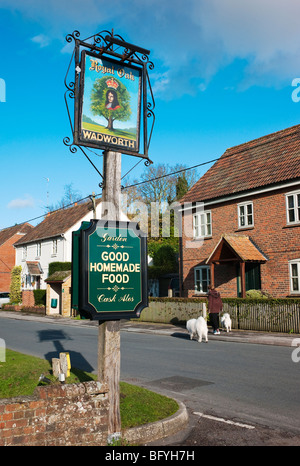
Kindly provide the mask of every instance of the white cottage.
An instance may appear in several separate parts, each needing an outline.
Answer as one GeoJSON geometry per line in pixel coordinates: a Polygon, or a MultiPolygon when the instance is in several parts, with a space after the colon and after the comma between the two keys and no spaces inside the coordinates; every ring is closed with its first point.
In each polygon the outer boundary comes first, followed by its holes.
{"type": "MultiPolygon", "coordinates": [[[[84,202],[72,207],[47,214],[44,220],[14,244],[16,251],[16,265],[22,265],[22,291],[38,289],[46,289],[47,284],[45,281],[48,277],[49,263],[54,262],[71,262],[72,248],[72,232],[79,229],[82,221],[90,221],[93,217],[93,212],[92,201],[84,202]]],[[[96,200],[96,218],[101,218],[101,207],[100,200],[96,200]]]]}

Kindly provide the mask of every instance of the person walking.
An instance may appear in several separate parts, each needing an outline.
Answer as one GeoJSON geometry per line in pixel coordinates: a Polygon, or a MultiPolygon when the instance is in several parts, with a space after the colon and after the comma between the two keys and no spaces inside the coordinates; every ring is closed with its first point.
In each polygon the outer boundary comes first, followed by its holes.
{"type": "Polygon", "coordinates": [[[223,307],[222,299],[221,298],[220,294],[214,287],[210,285],[208,288],[209,288],[208,297],[208,306],[209,316],[210,322],[213,328],[213,334],[218,335],[220,334],[219,327],[219,314],[223,307]]]}

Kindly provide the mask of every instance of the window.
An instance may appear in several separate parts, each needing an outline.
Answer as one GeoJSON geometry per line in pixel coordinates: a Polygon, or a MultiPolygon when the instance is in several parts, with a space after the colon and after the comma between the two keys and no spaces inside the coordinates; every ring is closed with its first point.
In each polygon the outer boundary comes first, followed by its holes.
{"type": "Polygon", "coordinates": [[[300,259],[296,260],[289,263],[290,281],[290,289],[291,293],[296,293],[300,294],[300,259]]]}
{"type": "Polygon", "coordinates": [[[55,255],[57,254],[57,244],[58,244],[57,240],[53,240],[52,247],[52,254],[55,255]]]}
{"type": "Polygon", "coordinates": [[[36,252],[36,256],[39,257],[41,256],[41,243],[37,243],[36,252]]]}
{"type": "Polygon", "coordinates": [[[204,267],[197,267],[194,269],[195,279],[195,292],[206,293],[208,292],[208,287],[210,283],[210,268],[206,266],[202,266],[204,267]]]}
{"type": "Polygon", "coordinates": [[[286,198],[287,214],[287,223],[290,224],[300,223],[300,191],[292,193],[287,194],[286,198]]]}
{"type": "Polygon", "coordinates": [[[208,212],[204,212],[196,214],[193,217],[193,228],[194,238],[205,237],[210,237],[212,234],[211,213],[209,210],[208,212]]]}
{"type": "Polygon", "coordinates": [[[27,246],[23,246],[22,253],[22,259],[25,260],[27,259],[27,246]]]}
{"type": "Polygon", "coordinates": [[[253,227],[254,225],[253,207],[253,203],[252,202],[248,203],[238,204],[238,224],[239,228],[242,228],[253,227]]]}

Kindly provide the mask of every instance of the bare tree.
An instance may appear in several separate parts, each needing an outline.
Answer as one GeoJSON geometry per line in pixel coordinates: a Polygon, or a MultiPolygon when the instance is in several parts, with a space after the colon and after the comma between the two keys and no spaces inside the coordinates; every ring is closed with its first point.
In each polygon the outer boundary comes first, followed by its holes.
{"type": "Polygon", "coordinates": [[[71,203],[72,204],[76,202],[79,202],[82,197],[81,193],[73,187],[73,182],[70,183],[65,185],[64,188],[64,192],[63,196],[60,201],[59,201],[55,204],[53,204],[49,206],[49,210],[50,212],[58,209],[63,209],[69,207],[71,203]]]}

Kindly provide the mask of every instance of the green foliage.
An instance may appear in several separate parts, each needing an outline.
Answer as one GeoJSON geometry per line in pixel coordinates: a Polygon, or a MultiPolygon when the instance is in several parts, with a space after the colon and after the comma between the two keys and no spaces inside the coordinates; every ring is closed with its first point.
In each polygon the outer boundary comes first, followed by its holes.
{"type": "MultiPolygon", "coordinates": [[[[7,349],[6,352],[6,362],[1,367],[0,390],[0,398],[9,398],[17,396],[33,395],[35,388],[39,385],[44,385],[44,383],[39,381],[40,374],[44,374],[47,379],[51,380],[51,384],[60,384],[57,378],[53,375],[50,361],[23,354],[7,349]]],[[[178,405],[176,401],[165,396],[150,391],[144,388],[128,384],[124,382],[120,382],[120,409],[122,429],[160,420],[170,416],[178,410],[178,405]]],[[[70,376],[66,379],[66,383],[74,383],[97,380],[97,375],[90,373],[71,367],[70,376]]]]}
{"type": "Polygon", "coordinates": [[[13,304],[18,304],[22,302],[21,283],[21,277],[22,267],[20,266],[14,266],[12,270],[11,275],[10,296],[10,303],[13,304]]]}
{"type": "Polygon", "coordinates": [[[151,249],[151,255],[153,259],[153,266],[148,267],[149,278],[157,278],[162,275],[169,273],[178,273],[178,266],[177,255],[174,248],[170,244],[160,243],[153,243],[151,249]]]}
{"type": "Polygon", "coordinates": [[[124,382],[120,383],[121,392],[120,401],[121,421],[123,429],[133,427],[137,425],[141,425],[168,417],[175,413],[178,409],[178,405],[176,401],[159,394],[150,391],[144,388],[128,384],[124,382]]]}
{"type": "MultiPolygon", "coordinates": [[[[279,304],[300,304],[300,298],[261,298],[257,299],[253,298],[222,298],[223,303],[227,303],[231,305],[247,304],[251,305],[252,304],[269,304],[275,306],[279,304]]],[[[207,302],[207,298],[203,297],[194,297],[190,298],[182,297],[174,297],[170,298],[166,297],[149,297],[149,301],[164,302],[177,302],[188,303],[207,302]]]]}
{"type": "MultiPolygon", "coordinates": [[[[59,384],[59,381],[53,376],[51,365],[51,361],[20,353],[7,349],[6,350],[6,362],[1,367],[0,390],[0,398],[8,398],[17,396],[32,395],[35,389],[38,385],[43,385],[39,380],[40,375],[43,374],[46,378],[50,379],[52,384],[59,384]]],[[[75,368],[71,368],[70,377],[66,378],[67,383],[77,383],[83,381],[93,380],[95,376],[79,370],[75,368]]]]}
{"type": "Polygon", "coordinates": [[[183,172],[183,174],[179,176],[178,177],[176,185],[176,200],[179,200],[185,195],[189,188],[188,180],[186,178],[185,172],[183,172]]]}
{"type": "Polygon", "coordinates": [[[287,304],[285,305],[294,304],[300,304],[300,298],[265,298],[259,297],[261,298],[222,298],[223,303],[227,303],[231,305],[248,304],[248,305],[257,304],[268,304],[272,306],[276,306],[280,304],[287,304]]]}
{"type": "Polygon", "coordinates": [[[48,275],[49,277],[54,273],[58,271],[66,271],[71,270],[72,266],[72,263],[70,262],[51,262],[49,265],[49,270],[48,275]]]}
{"type": "Polygon", "coordinates": [[[253,290],[248,290],[246,293],[246,298],[257,299],[265,299],[270,298],[272,297],[268,294],[259,290],[251,289],[253,290]]]}
{"type": "MultiPolygon", "coordinates": [[[[118,85],[116,92],[120,106],[120,108],[115,110],[110,110],[105,107],[106,94],[109,89],[108,88],[106,82],[108,77],[103,77],[95,81],[93,88],[91,92],[91,109],[93,114],[103,116],[108,122],[116,120],[121,121],[125,121],[129,120],[131,115],[130,100],[130,95],[122,82],[114,78],[118,85]]],[[[112,127],[109,129],[113,129],[112,127]]]]}
{"type": "Polygon", "coordinates": [[[33,290],[34,295],[35,305],[38,306],[40,305],[45,306],[46,304],[46,290],[38,289],[37,290],[33,290]]]}
{"type": "Polygon", "coordinates": [[[177,264],[176,255],[174,249],[169,245],[164,245],[164,244],[157,248],[156,250],[153,257],[153,262],[155,266],[158,266],[165,267],[168,269],[173,269],[177,264]]]}
{"type": "Polygon", "coordinates": [[[205,297],[201,298],[195,298],[175,297],[171,297],[173,298],[165,297],[149,297],[149,301],[158,302],[169,302],[176,303],[174,302],[183,303],[199,303],[206,302],[207,304],[207,300],[205,297]]]}

